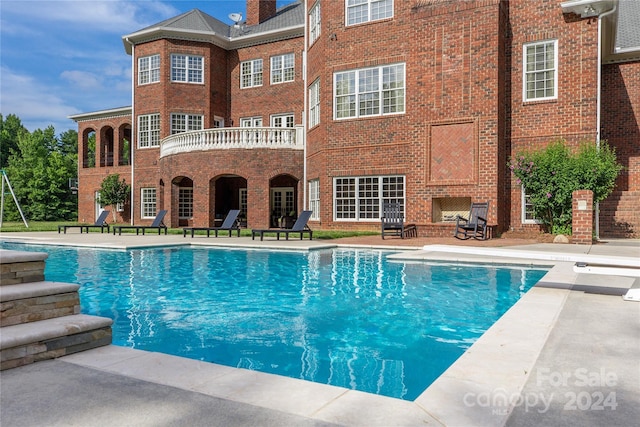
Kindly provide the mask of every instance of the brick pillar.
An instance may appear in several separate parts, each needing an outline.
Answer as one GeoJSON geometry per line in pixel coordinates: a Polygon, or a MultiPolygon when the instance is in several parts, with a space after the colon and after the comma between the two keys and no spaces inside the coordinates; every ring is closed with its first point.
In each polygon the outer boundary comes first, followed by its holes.
{"type": "Polygon", "coordinates": [[[577,190],[572,193],[572,242],[578,244],[592,244],[593,228],[593,192],[590,190],[577,190]]]}

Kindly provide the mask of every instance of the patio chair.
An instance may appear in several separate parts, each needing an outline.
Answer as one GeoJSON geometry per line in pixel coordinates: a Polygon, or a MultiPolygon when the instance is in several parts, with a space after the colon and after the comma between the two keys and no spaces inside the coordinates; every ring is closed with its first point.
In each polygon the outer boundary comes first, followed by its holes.
{"type": "Polygon", "coordinates": [[[229,237],[233,236],[232,235],[232,231],[235,230],[237,231],[237,236],[240,237],[240,228],[238,218],[240,210],[230,210],[226,216],[221,226],[217,227],[189,227],[183,228],[183,237],[186,237],[188,231],[190,231],[192,239],[194,236],[194,231],[206,231],[207,237],[210,237],[210,232],[213,231],[215,232],[215,237],[218,237],[218,231],[229,231],[229,237]]]}
{"type": "Polygon", "coordinates": [[[406,237],[417,237],[417,229],[415,224],[409,224],[404,222],[404,215],[400,203],[396,202],[383,202],[383,211],[381,219],[381,236],[383,240],[386,235],[394,235],[399,236],[403,239],[406,237]]]}
{"type": "Polygon", "coordinates": [[[456,228],[454,232],[454,237],[463,240],[473,238],[477,240],[485,240],[488,238],[487,229],[487,222],[486,218],[488,213],[489,202],[483,202],[481,203],[472,203],[469,214],[468,219],[458,215],[456,218],[456,228]]]}
{"type": "Polygon", "coordinates": [[[159,211],[151,225],[147,226],[140,225],[140,226],[133,225],[125,226],[113,226],[113,234],[115,235],[117,230],[120,236],[123,229],[136,229],[136,234],[137,236],[141,230],[143,235],[145,235],[145,231],[151,229],[157,229],[159,236],[164,229],[164,234],[167,235],[167,226],[163,223],[163,219],[168,211],[166,210],[159,211]]]}
{"type": "Polygon", "coordinates": [[[256,235],[260,234],[260,240],[262,241],[265,233],[275,233],[278,241],[279,240],[280,234],[284,234],[287,241],[289,238],[289,233],[300,233],[300,240],[302,240],[305,233],[309,234],[309,239],[312,240],[312,230],[308,227],[307,223],[312,213],[309,209],[301,212],[296,221],[290,229],[262,229],[252,230],[252,240],[254,240],[256,235]]]}
{"type": "Polygon", "coordinates": [[[72,228],[80,228],[81,235],[85,229],[88,234],[89,232],[89,228],[100,228],[102,234],[106,228],[108,234],[110,226],[105,222],[110,212],[109,210],[103,210],[100,214],[96,220],[94,224],[85,224],[63,225],[58,225],[58,234],[62,230],[66,234],[67,229],[72,228]]]}

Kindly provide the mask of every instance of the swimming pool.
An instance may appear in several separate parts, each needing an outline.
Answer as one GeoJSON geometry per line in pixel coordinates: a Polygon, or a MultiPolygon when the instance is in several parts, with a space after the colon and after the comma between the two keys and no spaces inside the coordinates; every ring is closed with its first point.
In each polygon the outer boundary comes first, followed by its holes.
{"type": "Polygon", "coordinates": [[[237,367],[257,370],[409,400],[413,400],[445,370],[486,330],[535,283],[545,274],[545,270],[516,267],[488,267],[387,261],[385,251],[352,249],[321,250],[305,252],[200,248],[167,248],[120,251],[3,243],[1,248],[47,252],[46,280],[80,283],[82,312],[113,318],[113,342],[117,345],[170,354],[237,367]]]}

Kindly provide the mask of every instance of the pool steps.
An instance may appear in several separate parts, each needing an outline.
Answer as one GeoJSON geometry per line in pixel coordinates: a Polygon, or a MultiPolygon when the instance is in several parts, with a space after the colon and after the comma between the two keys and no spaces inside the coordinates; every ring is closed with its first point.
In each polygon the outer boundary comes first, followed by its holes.
{"type": "Polygon", "coordinates": [[[44,281],[44,270],[47,254],[30,252],[0,250],[0,370],[9,369],[43,360],[55,358],[110,344],[112,340],[111,319],[80,314],[79,285],[73,284],[44,281]]]}

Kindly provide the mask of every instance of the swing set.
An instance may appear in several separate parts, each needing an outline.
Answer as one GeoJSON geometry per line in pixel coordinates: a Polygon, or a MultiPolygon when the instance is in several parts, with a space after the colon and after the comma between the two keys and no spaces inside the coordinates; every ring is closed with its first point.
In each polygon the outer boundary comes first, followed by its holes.
{"type": "Polygon", "coordinates": [[[11,194],[19,212],[24,223],[26,228],[28,228],[28,224],[23,213],[16,196],[13,190],[8,177],[4,169],[0,169],[2,178],[1,190],[0,213],[0,228],[2,227],[3,217],[4,212],[5,192],[5,182],[11,194]]]}

